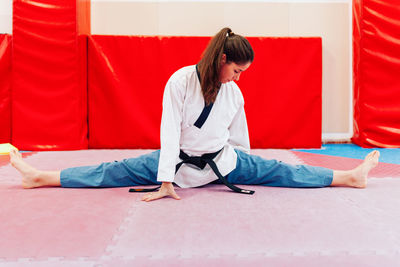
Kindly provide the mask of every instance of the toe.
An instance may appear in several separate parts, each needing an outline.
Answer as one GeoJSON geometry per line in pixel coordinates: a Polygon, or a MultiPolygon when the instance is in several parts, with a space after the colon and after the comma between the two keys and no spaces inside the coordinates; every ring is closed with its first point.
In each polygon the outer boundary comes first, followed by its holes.
{"type": "Polygon", "coordinates": [[[375,160],[379,158],[380,154],[380,152],[376,150],[372,152],[373,154],[372,153],[371,158],[375,160]]]}
{"type": "Polygon", "coordinates": [[[379,151],[375,150],[371,152],[367,155],[367,157],[365,158],[373,159],[379,156],[379,151]]]}

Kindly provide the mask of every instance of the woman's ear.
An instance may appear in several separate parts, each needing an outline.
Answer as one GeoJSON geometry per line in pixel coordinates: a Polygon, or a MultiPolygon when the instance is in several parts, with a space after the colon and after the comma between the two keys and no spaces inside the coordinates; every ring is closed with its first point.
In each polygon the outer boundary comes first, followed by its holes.
{"type": "Polygon", "coordinates": [[[225,64],[226,62],[226,54],[223,54],[221,60],[221,64],[225,64]]]}

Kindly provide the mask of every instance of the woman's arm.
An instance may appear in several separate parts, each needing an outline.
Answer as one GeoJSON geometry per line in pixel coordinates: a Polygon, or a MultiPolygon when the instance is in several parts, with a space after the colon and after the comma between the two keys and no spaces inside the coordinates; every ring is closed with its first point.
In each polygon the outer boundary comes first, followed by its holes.
{"type": "Polygon", "coordinates": [[[176,165],[179,160],[180,145],[181,127],[183,109],[183,105],[185,89],[180,80],[171,80],[171,78],[166,85],[163,98],[163,106],[160,133],[160,145],[161,145],[158,169],[157,181],[162,182],[173,182],[175,177],[175,171],[176,165]]]}
{"type": "Polygon", "coordinates": [[[243,151],[249,154],[250,152],[250,146],[248,130],[247,122],[245,113],[244,108],[244,103],[243,101],[235,116],[230,126],[229,127],[230,136],[228,142],[236,149],[242,150],[243,151]]]}
{"type": "Polygon", "coordinates": [[[163,182],[158,192],[147,193],[142,199],[144,201],[150,201],[159,199],[167,196],[171,196],[175,199],[181,199],[176,193],[172,182],[174,182],[176,165],[179,160],[180,144],[181,126],[183,109],[183,105],[185,94],[185,88],[184,83],[182,80],[171,77],[165,88],[163,98],[163,107],[160,133],[161,145],[159,163],[158,168],[157,181],[163,182]]]}

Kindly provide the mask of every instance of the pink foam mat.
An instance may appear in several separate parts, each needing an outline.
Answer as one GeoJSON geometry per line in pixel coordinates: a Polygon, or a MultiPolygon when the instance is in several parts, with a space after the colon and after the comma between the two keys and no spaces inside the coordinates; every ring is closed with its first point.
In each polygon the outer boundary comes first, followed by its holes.
{"type": "MultiPolygon", "coordinates": [[[[129,194],[126,188],[102,189],[75,189],[47,188],[26,190],[21,188],[19,175],[10,165],[0,167],[0,266],[117,266],[227,266],[396,266],[400,264],[400,197],[400,175],[389,178],[370,178],[367,189],[335,188],[311,189],[299,189],[247,186],[256,190],[255,194],[250,196],[233,193],[223,185],[212,185],[191,189],[176,189],[182,200],[165,199],[148,203],[140,201],[142,194],[129,194]]],[[[39,168],[56,169],[79,165],[86,165],[140,155],[150,151],[128,150],[86,150],[62,152],[39,152],[28,157],[26,161],[39,168]]],[[[287,150],[253,150],[255,154],[296,164],[306,161],[302,156],[287,150]]]]}

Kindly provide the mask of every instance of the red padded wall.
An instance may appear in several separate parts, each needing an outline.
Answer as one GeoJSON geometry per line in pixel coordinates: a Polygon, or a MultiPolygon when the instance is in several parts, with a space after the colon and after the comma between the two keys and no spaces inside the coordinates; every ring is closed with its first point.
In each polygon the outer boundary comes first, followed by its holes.
{"type": "Polygon", "coordinates": [[[11,84],[11,46],[12,36],[5,34],[0,34],[0,126],[0,143],[7,143],[11,141],[11,84]]]}
{"type": "MultiPolygon", "coordinates": [[[[89,40],[89,80],[89,148],[159,148],[159,131],[162,107],[162,96],[165,84],[172,73],[181,67],[197,63],[210,38],[206,37],[151,37],[129,36],[92,36],[89,40]]],[[[253,148],[284,147],[319,147],[321,143],[321,101],[322,51],[320,38],[248,38],[255,51],[255,60],[252,66],[242,75],[239,84],[245,97],[251,144],[253,148]]]]}
{"type": "Polygon", "coordinates": [[[160,148],[159,133],[162,108],[162,98],[164,87],[170,75],[183,66],[194,64],[199,60],[201,54],[210,39],[204,37],[194,38],[164,37],[100,36],[94,35],[89,38],[88,54],[89,62],[88,74],[89,110],[89,148],[160,148]],[[189,47],[192,52],[188,53],[189,47]]]}
{"type": "Polygon", "coordinates": [[[33,0],[29,1],[13,0],[13,79],[12,102],[12,143],[21,149],[34,150],[59,150],[87,148],[87,80],[86,76],[87,46],[87,38],[79,33],[87,33],[89,25],[80,27],[77,18],[79,10],[80,17],[89,16],[89,9],[83,11],[78,9],[89,5],[79,5],[83,1],[71,0],[33,0]]]}
{"type": "Polygon", "coordinates": [[[400,147],[400,33],[400,8],[398,0],[354,0],[353,5],[353,13],[354,75],[354,134],[352,141],[357,144],[366,147],[376,146],[393,148],[400,147]]]}
{"type": "Polygon", "coordinates": [[[316,148],[321,146],[322,116],[322,39],[317,38],[248,38],[255,52],[255,59],[251,67],[242,75],[238,83],[244,95],[250,138],[251,148],[316,148]]]}

